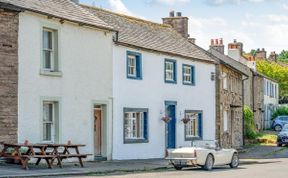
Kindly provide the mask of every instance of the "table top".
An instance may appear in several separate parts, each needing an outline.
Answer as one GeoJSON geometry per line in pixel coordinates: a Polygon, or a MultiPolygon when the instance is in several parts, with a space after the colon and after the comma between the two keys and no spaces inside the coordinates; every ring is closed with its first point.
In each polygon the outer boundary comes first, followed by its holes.
{"type": "Polygon", "coordinates": [[[47,144],[47,147],[83,147],[87,145],[81,144],[47,144]]]}

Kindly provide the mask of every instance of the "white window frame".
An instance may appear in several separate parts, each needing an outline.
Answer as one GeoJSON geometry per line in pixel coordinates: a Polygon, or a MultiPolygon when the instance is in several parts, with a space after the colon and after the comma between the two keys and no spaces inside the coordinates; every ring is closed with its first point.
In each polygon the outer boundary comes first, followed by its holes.
{"type": "Polygon", "coordinates": [[[57,58],[55,54],[56,53],[56,49],[54,48],[56,48],[55,43],[57,39],[55,39],[56,37],[55,32],[56,34],[55,30],[54,30],[47,28],[43,28],[42,35],[43,35],[42,42],[42,54],[43,52],[42,59],[42,69],[45,71],[49,71],[49,72],[53,71],[52,72],[56,70],[55,60],[57,60],[57,58]],[[52,49],[44,48],[44,32],[50,32],[51,34],[51,39],[52,37],[51,41],[52,49]],[[50,66],[51,64],[50,68],[48,68],[45,66],[46,64],[45,52],[48,52],[46,51],[50,52],[50,66]]]}
{"type": "Polygon", "coordinates": [[[184,72],[183,70],[183,79],[184,77],[183,82],[186,84],[192,84],[193,83],[192,78],[192,67],[190,66],[184,65],[183,68],[184,72]],[[190,80],[185,80],[188,78],[190,78],[190,80]],[[190,71],[190,73],[187,73],[187,71],[190,71]]]}
{"type": "Polygon", "coordinates": [[[125,132],[125,139],[132,140],[142,139],[141,140],[145,139],[144,136],[144,112],[126,112],[124,113],[125,119],[125,128],[124,126],[125,132]],[[137,117],[139,113],[139,118],[137,118],[137,117]],[[139,119],[139,125],[137,122],[139,119]],[[128,118],[125,116],[128,115],[128,118]],[[134,116],[135,114],[135,118],[134,116]],[[127,121],[127,125],[126,123],[127,121]],[[128,129],[127,127],[128,125],[128,129]],[[139,132],[139,136],[138,134],[139,132]]]}
{"type": "Polygon", "coordinates": [[[229,111],[225,110],[223,112],[223,131],[226,132],[228,131],[228,112],[229,111]]]}
{"type": "Polygon", "coordinates": [[[222,77],[223,75],[223,79],[222,82],[223,88],[224,90],[228,90],[228,77],[226,72],[223,72],[222,77]]]}
{"type": "Polygon", "coordinates": [[[128,55],[128,66],[127,64],[128,69],[128,73],[127,73],[129,77],[137,77],[137,57],[134,55],[128,55]],[[133,60],[134,61],[134,65],[132,65],[131,61],[133,60]]]}
{"type": "Polygon", "coordinates": [[[168,81],[173,81],[174,82],[175,81],[174,77],[174,73],[175,71],[174,70],[175,66],[174,68],[175,63],[171,61],[165,61],[165,74],[166,72],[165,76],[165,80],[168,81]],[[171,78],[168,78],[169,75],[167,74],[171,74],[171,78]],[[171,68],[172,69],[168,69],[168,64],[171,68]]]}
{"type": "Polygon", "coordinates": [[[185,117],[189,117],[190,121],[186,124],[185,125],[185,137],[189,139],[190,138],[198,138],[200,137],[199,132],[199,113],[193,112],[187,112],[186,114],[185,112],[185,117]]]}
{"type": "Polygon", "coordinates": [[[52,101],[43,101],[42,106],[43,109],[42,114],[42,141],[45,142],[55,142],[56,140],[56,116],[55,112],[56,108],[56,102],[52,101]],[[52,119],[51,121],[43,119],[45,118],[45,105],[52,105],[52,119]],[[44,137],[45,134],[43,133],[47,130],[44,129],[44,125],[46,124],[51,124],[51,132],[50,130],[51,135],[50,136],[51,140],[46,140],[44,137]]]}

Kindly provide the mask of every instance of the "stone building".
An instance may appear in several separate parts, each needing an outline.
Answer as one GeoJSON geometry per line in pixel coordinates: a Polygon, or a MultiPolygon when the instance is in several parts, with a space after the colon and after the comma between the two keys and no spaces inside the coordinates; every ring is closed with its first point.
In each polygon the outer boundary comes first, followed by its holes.
{"type": "Polygon", "coordinates": [[[258,48],[255,53],[255,58],[258,59],[266,59],[267,57],[267,52],[263,47],[261,50],[258,48]]]}
{"type": "Polygon", "coordinates": [[[18,108],[17,110],[18,95],[17,91],[18,87],[18,31],[19,15],[20,9],[15,7],[8,6],[4,9],[0,7],[0,70],[0,141],[11,142],[17,142],[17,116],[18,108]]]}
{"type": "Polygon", "coordinates": [[[229,57],[224,54],[224,47],[222,39],[212,39],[209,51],[218,63],[216,70],[216,134],[216,138],[219,140],[221,145],[225,148],[233,147],[236,148],[243,146],[243,137],[244,121],[243,116],[244,92],[244,81],[247,80],[250,69],[241,63],[229,57]]]}

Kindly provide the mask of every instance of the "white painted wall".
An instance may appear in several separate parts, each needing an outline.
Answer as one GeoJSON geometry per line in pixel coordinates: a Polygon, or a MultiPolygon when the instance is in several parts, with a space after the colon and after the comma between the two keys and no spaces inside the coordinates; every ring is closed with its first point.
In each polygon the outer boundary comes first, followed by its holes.
{"type": "Polygon", "coordinates": [[[18,113],[19,117],[18,128],[18,141],[23,143],[26,139],[33,143],[37,143],[41,142],[42,124],[41,111],[41,98],[55,98],[60,100],[60,143],[67,143],[67,140],[72,140],[73,143],[79,143],[88,145],[81,150],[84,153],[94,153],[93,132],[93,125],[94,119],[92,113],[93,103],[102,103],[108,105],[107,138],[108,159],[111,158],[112,130],[109,126],[112,122],[112,66],[112,34],[95,29],[82,27],[66,22],[62,24],[55,20],[50,20],[46,17],[31,13],[26,12],[20,14],[19,35],[19,98],[18,113]],[[59,56],[61,65],[60,69],[63,74],[61,77],[44,76],[39,74],[40,68],[42,41],[41,43],[42,29],[43,25],[47,27],[56,28],[59,30],[59,56]]]}
{"type": "Polygon", "coordinates": [[[279,84],[273,81],[266,78],[264,78],[264,108],[265,110],[264,115],[264,119],[263,128],[266,129],[270,128],[271,126],[271,117],[273,113],[274,110],[278,107],[279,101],[279,84]],[[270,84],[273,84],[273,87],[276,86],[276,91],[274,88],[274,95],[276,96],[270,96],[270,90],[271,92],[270,84]],[[268,84],[268,89],[267,87],[268,84]]]}
{"type": "Polygon", "coordinates": [[[113,111],[113,159],[136,159],[159,158],[164,157],[165,151],[165,126],[164,122],[160,120],[161,116],[160,111],[165,111],[165,101],[177,101],[176,114],[177,121],[176,124],[176,147],[192,145],[190,141],[184,141],[184,125],[181,120],[184,115],[180,116],[180,112],[184,113],[184,110],[203,110],[203,133],[204,139],[215,139],[215,81],[211,81],[211,72],[215,72],[215,65],[201,62],[194,62],[190,60],[154,53],[146,52],[119,46],[115,46],[113,51],[113,94],[114,98],[113,111]],[[149,143],[124,144],[123,131],[123,107],[140,108],[149,108],[148,126],[149,143]],[[143,80],[132,80],[126,78],[126,50],[142,53],[142,66],[143,80]],[[177,60],[177,84],[168,84],[164,82],[164,59],[167,58],[177,60]],[[188,86],[182,84],[182,63],[194,65],[196,72],[196,86],[188,86]]]}

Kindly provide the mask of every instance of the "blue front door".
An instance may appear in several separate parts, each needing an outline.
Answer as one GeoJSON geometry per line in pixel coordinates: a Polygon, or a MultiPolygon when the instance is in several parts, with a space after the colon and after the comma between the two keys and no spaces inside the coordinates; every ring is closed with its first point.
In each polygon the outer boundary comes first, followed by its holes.
{"type": "Polygon", "coordinates": [[[172,105],[168,104],[170,105],[166,105],[166,112],[167,116],[171,118],[172,119],[171,121],[167,123],[166,130],[166,147],[169,148],[176,148],[176,105],[172,105]]]}

